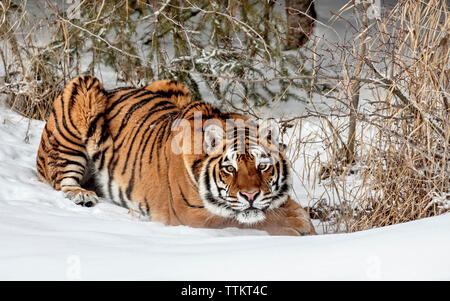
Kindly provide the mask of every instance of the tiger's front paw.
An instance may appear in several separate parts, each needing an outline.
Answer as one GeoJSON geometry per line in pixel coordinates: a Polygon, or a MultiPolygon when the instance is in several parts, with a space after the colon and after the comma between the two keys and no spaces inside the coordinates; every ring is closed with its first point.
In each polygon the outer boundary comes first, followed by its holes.
{"type": "Polygon", "coordinates": [[[317,235],[317,234],[310,220],[299,216],[297,217],[287,217],[285,221],[284,220],[285,227],[284,225],[283,230],[288,233],[290,233],[288,235],[300,236],[313,235],[317,235]]]}
{"type": "Polygon", "coordinates": [[[298,236],[313,235],[317,235],[313,225],[306,211],[302,208],[300,206],[288,209],[283,209],[279,210],[273,214],[269,220],[265,224],[263,230],[267,231],[270,235],[281,235],[298,236]]]}
{"type": "Polygon", "coordinates": [[[299,234],[300,235],[317,235],[317,232],[316,232],[309,215],[307,211],[300,207],[294,210],[294,216],[290,217],[287,219],[287,223],[292,226],[292,228],[296,230],[299,234]]]}
{"type": "Polygon", "coordinates": [[[269,226],[265,229],[269,234],[274,235],[302,236],[311,235],[317,235],[316,231],[310,221],[305,221],[304,219],[295,217],[286,217],[278,224],[269,226]]]}
{"type": "Polygon", "coordinates": [[[80,205],[86,207],[92,207],[96,205],[99,201],[98,197],[95,192],[91,191],[81,188],[77,188],[73,189],[64,189],[65,197],[73,201],[75,204],[80,205]]]}

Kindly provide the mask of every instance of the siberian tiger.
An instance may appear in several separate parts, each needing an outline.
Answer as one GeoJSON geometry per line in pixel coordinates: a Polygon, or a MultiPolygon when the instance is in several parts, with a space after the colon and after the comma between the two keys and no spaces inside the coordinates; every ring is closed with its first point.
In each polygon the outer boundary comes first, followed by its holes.
{"type": "Polygon", "coordinates": [[[39,179],[52,185],[54,189],[63,191],[66,197],[83,206],[94,206],[102,195],[118,204],[148,216],[154,221],[159,221],[169,225],[185,225],[195,227],[218,228],[228,227],[251,228],[264,230],[273,235],[294,235],[317,234],[305,210],[289,197],[291,186],[291,173],[285,156],[276,143],[271,143],[277,132],[269,126],[261,127],[243,115],[223,112],[203,101],[192,101],[188,89],[177,82],[166,80],[157,81],[143,88],[122,88],[106,91],[97,78],[83,75],[72,80],[54,102],[53,109],[43,131],[37,158],[37,168],[39,179]],[[96,179],[98,191],[87,189],[85,184],[92,175],[96,179]]]}

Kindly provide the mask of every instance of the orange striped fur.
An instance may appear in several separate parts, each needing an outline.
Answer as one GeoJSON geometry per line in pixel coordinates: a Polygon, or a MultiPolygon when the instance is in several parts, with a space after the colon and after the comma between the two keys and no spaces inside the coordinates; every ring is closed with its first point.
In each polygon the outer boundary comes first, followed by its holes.
{"type": "Polygon", "coordinates": [[[225,133],[225,137],[217,147],[215,140],[208,140],[207,122],[213,120],[225,129],[227,120],[242,121],[258,129],[247,117],[238,114],[223,112],[209,104],[201,101],[193,102],[186,87],[176,82],[167,80],[157,81],[143,88],[122,88],[106,91],[97,78],[83,75],[71,81],[54,103],[53,110],[45,126],[37,156],[37,168],[39,179],[50,184],[54,189],[63,191],[68,198],[81,205],[93,207],[99,200],[99,195],[141,214],[169,225],[183,225],[214,228],[229,227],[254,228],[267,231],[271,234],[295,235],[316,234],[305,210],[289,197],[290,181],[290,171],[283,153],[277,146],[266,146],[262,140],[236,128],[225,133]],[[179,137],[183,138],[181,145],[182,149],[193,148],[195,143],[192,133],[200,135],[202,145],[210,144],[212,152],[188,153],[174,154],[173,147],[179,137]],[[187,137],[182,127],[176,128],[178,120],[184,120],[191,132],[187,137]],[[243,150],[242,154],[236,155],[226,143],[243,150]],[[269,157],[258,152],[265,149],[271,153],[270,161],[260,163],[269,157]],[[91,179],[96,181],[97,190],[88,187],[91,179]],[[200,122],[197,117],[199,113],[202,117],[200,122]],[[265,146],[257,147],[262,142],[265,146]]]}

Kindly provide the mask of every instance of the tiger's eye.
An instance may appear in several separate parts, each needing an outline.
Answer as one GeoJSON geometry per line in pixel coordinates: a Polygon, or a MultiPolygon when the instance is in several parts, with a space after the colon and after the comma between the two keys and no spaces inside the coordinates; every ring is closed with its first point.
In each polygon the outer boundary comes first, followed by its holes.
{"type": "Polygon", "coordinates": [[[229,165],[230,166],[225,166],[224,169],[229,173],[233,173],[235,172],[235,168],[233,166],[229,165]]]}
{"type": "Polygon", "coordinates": [[[265,170],[268,166],[267,164],[259,164],[258,167],[259,170],[261,171],[265,170]]]}

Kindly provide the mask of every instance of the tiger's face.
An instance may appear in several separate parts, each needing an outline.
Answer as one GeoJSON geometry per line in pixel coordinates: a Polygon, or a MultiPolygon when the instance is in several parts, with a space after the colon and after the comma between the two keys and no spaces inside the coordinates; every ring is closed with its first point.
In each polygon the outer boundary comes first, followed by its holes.
{"type": "MultiPolygon", "coordinates": [[[[266,211],[280,207],[287,200],[291,185],[291,176],[285,156],[276,144],[269,144],[268,138],[264,134],[254,137],[246,131],[234,131],[227,133],[227,138],[215,149],[224,150],[219,152],[215,151],[211,152],[203,165],[200,175],[199,188],[201,197],[206,209],[215,214],[223,217],[234,218],[239,222],[245,224],[255,224],[264,220],[266,215],[266,211]]],[[[205,130],[205,143],[217,144],[217,133],[213,134],[212,140],[207,137],[209,131],[205,130]]]]}

